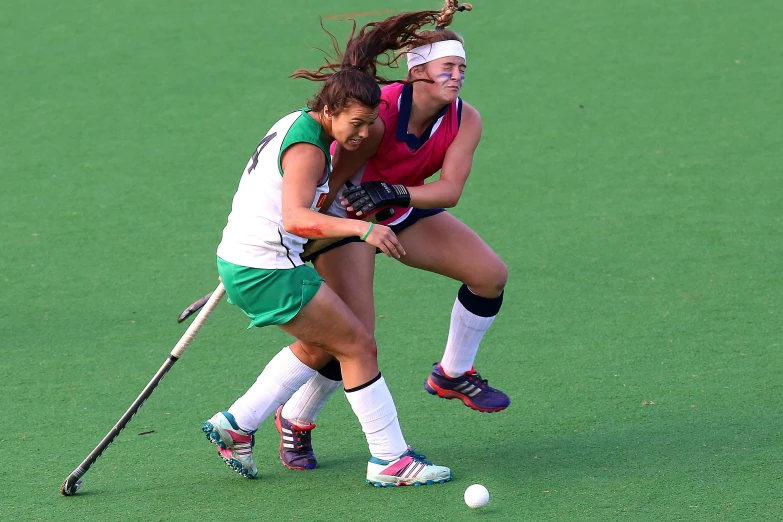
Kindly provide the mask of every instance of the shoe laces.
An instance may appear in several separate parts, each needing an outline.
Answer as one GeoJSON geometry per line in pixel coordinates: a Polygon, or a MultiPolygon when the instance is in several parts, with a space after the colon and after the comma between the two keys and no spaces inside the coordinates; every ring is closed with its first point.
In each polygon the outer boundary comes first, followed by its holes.
{"type": "Polygon", "coordinates": [[[311,425],[303,429],[291,423],[291,430],[293,434],[294,444],[294,448],[297,453],[308,453],[312,451],[312,443],[311,432],[315,425],[311,425]]]}
{"type": "MultiPolygon", "coordinates": [[[[487,379],[482,379],[479,373],[475,369],[473,366],[471,369],[464,373],[465,376],[472,385],[479,387],[483,391],[489,387],[487,379]]],[[[440,370],[446,378],[451,378],[442,371],[442,366],[440,370]]],[[[439,362],[435,362],[432,366],[439,366],[439,362]]]]}
{"type": "Polygon", "coordinates": [[[425,455],[422,454],[417,452],[413,449],[409,447],[409,449],[407,453],[408,456],[412,457],[415,461],[420,462],[427,465],[432,465],[432,462],[431,462],[427,459],[425,455]]]}
{"type": "Polygon", "coordinates": [[[485,390],[489,387],[487,379],[482,379],[479,373],[474,370],[476,369],[472,368],[465,374],[469,382],[475,386],[477,386],[483,390],[485,390]]]}

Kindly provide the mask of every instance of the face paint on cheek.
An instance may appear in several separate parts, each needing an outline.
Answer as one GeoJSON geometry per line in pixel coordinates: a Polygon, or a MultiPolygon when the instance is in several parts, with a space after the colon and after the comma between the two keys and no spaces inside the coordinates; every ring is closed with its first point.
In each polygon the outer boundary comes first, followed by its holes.
{"type": "Polygon", "coordinates": [[[465,75],[463,75],[465,74],[461,75],[460,80],[463,84],[465,81],[465,75]]]}
{"type": "Polygon", "coordinates": [[[450,80],[452,76],[451,73],[440,73],[442,74],[438,74],[436,78],[440,81],[444,83],[450,80]]]}

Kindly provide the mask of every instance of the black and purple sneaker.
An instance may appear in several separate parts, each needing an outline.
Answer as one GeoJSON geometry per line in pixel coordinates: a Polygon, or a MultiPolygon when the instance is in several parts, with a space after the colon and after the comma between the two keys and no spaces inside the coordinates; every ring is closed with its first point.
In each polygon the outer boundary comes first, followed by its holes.
{"type": "Polygon", "coordinates": [[[488,413],[502,411],[510,405],[510,398],[503,392],[488,385],[488,381],[483,379],[473,368],[461,376],[453,378],[446,375],[439,363],[435,363],[431,374],[424,383],[425,390],[429,393],[445,399],[459,399],[468,407],[475,410],[488,413]]]}
{"type": "Polygon", "coordinates": [[[275,414],[275,425],[281,438],[280,445],[280,458],[283,464],[290,469],[299,470],[307,470],[317,468],[317,460],[312,448],[311,435],[311,431],[317,426],[314,424],[303,426],[297,426],[282,417],[283,404],[277,410],[275,414]]]}

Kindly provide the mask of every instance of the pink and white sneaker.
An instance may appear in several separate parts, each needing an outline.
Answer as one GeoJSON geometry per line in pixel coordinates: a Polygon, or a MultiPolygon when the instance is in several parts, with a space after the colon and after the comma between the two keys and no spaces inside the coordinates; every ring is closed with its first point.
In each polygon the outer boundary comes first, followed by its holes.
{"type": "Polygon", "coordinates": [[[366,482],[376,487],[417,486],[438,484],[450,481],[452,477],[450,468],[435,465],[428,461],[424,455],[417,453],[410,447],[405,453],[393,461],[384,461],[375,457],[371,457],[368,463],[366,482]]]}
{"type": "Polygon", "coordinates": [[[231,414],[227,412],[219,412],[203,423],[202,430],[206,435],[207,439],[218,446],[218,453],[226,464],[232,469],[244,477],[251,479],[256,478],[258,470],[252,459],[252,448],[254,444],[254,432],[248,432],[240,428],[231,414]]]}

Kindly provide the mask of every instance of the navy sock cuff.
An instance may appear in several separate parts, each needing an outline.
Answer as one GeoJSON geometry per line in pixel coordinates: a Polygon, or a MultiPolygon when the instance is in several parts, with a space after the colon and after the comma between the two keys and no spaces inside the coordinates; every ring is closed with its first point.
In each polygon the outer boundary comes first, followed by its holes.
{"type": "Polygon", "coordinates": [[[339,361],[335,359],[333,359],[320,369],[316,371],[320,374],[326,378],[337,382],[342,381],[341,367],[339,361]]]}
{"type": "Polygon", "coordinates": [[[369,381],[359,386],[349,389],[344,389],[345,393],[349,393],[359,391],[370,386],[380,379],[382,375],[381,375],[380,371],[379,374],[375,377],[369,381]]]}
{"type": "Polygon", "coordinates": [[[493,317],[499,313],[503,300],[503,292],[497,298],[487,298],[479,296],[471,292],[466,285],[463,284],[458,293],[458,299],[463,306],[471,313],[481,317],[493,317]]]}

